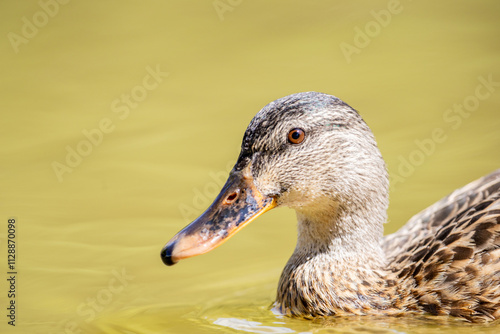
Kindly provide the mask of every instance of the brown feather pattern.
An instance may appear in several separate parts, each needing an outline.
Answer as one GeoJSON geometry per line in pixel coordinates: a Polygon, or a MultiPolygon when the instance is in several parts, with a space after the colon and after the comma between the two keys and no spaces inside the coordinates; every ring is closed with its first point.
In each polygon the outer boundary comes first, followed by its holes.
{"type": "Polygon", "coordinates": [[[385,237],[383,247],[388,255],[390,272],[399,280],[403,281],[409,292],[415,299],[417,308],[435,315],[450,315],[462,317],[470,321],[487,321],[494,320],[500,316],[500,169],[458,190],[412,218],[399,232],[385,237]]]}
{"type": "Polygon", "coordinates": [[[500,169],[460,189],[414,217],[399,232],[383,238],[383,248],[387,256],[387,264],[376,271],[364,269],[365,263],[351,263],[347,266],[340,263],[311,258],[298,259],[292,257],[283,272],[278,289],[277,307],[286,314],[308,318],[320,316],[382,314],[396,315],[410,312],[457,316],[472,322],[482,322],[493,321],[500,317],[500,169]],[[301,265],[307,267],[312,263],[312,269],[302,269],[301,265]]]}
{"type": "Polygon", "coordinates": [[[276,197],[279,205],[296,209],[298,219],[298,244],[280,277],[275,307],[284,314],[310,318],[319,316],[380,314],[398,315],[410,312],[457,316],[472,322],[492,321],[500,317],[500,170],[471,183],[449,195],[413,217],[396,233],[382,237],[388,203],[388,178],[385,165],[370,129],[355,110],[337,98],[325,94],[310,92],[296,94],[274,101],[260,111],[250,124],[243,140],[240,164],[251,164],[257,187],[265,194],[276,197]],[[304,143],[296,146],[287,145],[281,139],[291,128],[301,128],[306,133],[304,143]]]}
{"type": "MultiPolygon", "coordinates": [[[[389,180],[386,166],[370,129],[356,110],[334,96],[315,92],[306,92],[291,95],[272,102],[259,111],[249,125],[243,138],[240,155],[231,175],[236,175],[244,170],[251,174],[249,178],[262,197],[272,201],[277,206],[285,206],[296,210],[298,223],[298,243],[280,277],[275,308],[283,314],[308,318],[339,315],[400,315],[408,313],[425,313],[456,316],[474,322],[491,321],[500,318],[500,169],[454,192],[413,217],[397,233],[383,237],[383,225],[387,220],[387,209],[389,202],[389,180]],[[302,136],[300,142],[290,141],[288,134],[299,129],[302,136]]],[[[165,246],[163,255],[167,264],[172,264],[174,241],[165,246]]]]}

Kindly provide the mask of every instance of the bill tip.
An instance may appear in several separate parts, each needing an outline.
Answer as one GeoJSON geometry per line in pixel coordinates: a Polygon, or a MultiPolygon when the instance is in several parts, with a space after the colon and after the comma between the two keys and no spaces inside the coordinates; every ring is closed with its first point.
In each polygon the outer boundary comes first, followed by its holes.
{"type": "Polygon", "coordinates": [[[163,249],[161,253],[161,257],[164,264],[168,266],[171,266],[177,263],[177,261],[174,261],[173,257],[172,256],[172,251],[175,245],[175,243],[171,243],[173,244],[167,244],[163,249]]]}

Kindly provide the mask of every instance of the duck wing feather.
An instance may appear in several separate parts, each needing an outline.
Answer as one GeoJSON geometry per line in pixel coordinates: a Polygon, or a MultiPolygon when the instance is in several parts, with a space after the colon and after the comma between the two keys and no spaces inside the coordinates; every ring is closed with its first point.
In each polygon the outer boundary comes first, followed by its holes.
{"type": "Polygon", "coordinates": [[[500,169],[459,189],[413,217],[397,232],[384,238],[383,247],[387,256],[389,274],[388,281],[404,287],[406,292],[415,301],[413,306],[409,304],[408,309],[422,310],[437,315],[450,315],[459,316],[471,321],[490,321],[500,317],[500,169]]]}

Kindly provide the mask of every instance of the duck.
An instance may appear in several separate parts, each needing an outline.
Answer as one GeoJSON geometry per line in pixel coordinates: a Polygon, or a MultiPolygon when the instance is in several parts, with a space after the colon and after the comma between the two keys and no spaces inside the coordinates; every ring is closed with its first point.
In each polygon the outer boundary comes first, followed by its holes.
{"type": "Polygon", "coordinates": [[[162,263],[170,266],[183,259],[209,252],[222,244],[263,213],[276,207],[288,207],[296,210],[298,242],[280,277],[273,310],[287,316],[307,319],[353,315],[400,316],[410,314],[425,314],[457,317],[469,322],[490,322],[500,318],[500,169],[457,190],[414,216],[397,232],[384,236],[383,226],[387,221],[387,210],[389,203],[389,180],[386,166],[371,130],[356,110],[335,96],[316,92],[305,92],[290,95],[273,101],[260,110],[251,121],[243,136],[240,154],[220,193],[206,211],[172,238],[161,250],[162,263]]]}

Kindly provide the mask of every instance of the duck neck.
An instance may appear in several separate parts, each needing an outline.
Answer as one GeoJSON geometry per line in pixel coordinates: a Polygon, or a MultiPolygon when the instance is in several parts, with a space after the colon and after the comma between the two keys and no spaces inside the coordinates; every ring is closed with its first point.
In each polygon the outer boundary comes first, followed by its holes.
{"type": "Polygon", "coordinates": [[[306,211],[297,211],[298,229],[298,238],[294,256],[302,256],[313,257],[319,254],[328,255],[329,261],[354,261],[359,260],[364,261],[369,257],[375,257],[375,264],[380,264],[384,256],[380,243],[383,236],[383,223],[381,215],[372,214],[365,208],[360,212],[337,207],[328,213],[321,213],[306,211]]]}
{"type": "Polygon", "coordinates": [[[381,239],[383,235],[383,223],[385,219],[385,211],[370,210],[366,205],[358,210],[352,210],[353,206],[351,203],[348,210],[338,206],[323,214],[317,211],[297,210],[298,226],[298,238],[297,245],[280,278],[277,300],[277,305],[281,312],[292,315],[311,316],[329,315],[346,313],[363,314],[364,309],[384,308],[388,302],[382,292],[385,257],[381,245],[381,239]]]}

